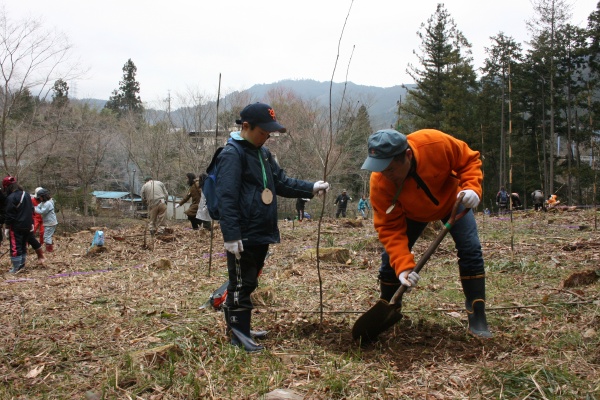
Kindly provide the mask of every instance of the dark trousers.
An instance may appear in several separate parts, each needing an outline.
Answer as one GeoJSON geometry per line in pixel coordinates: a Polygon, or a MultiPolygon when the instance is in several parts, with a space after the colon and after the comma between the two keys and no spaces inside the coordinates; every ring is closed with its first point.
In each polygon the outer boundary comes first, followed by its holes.
{"type": "Polygon", "coordinates": [[[304,216],[304,209],[297,209],[298,219],[298,220],[302,221],[304,216]]]}
{"type": "Polygon", "coordinates": [[[227,264],[229,279],[228,291],[227,298],[225,303],[226,307],[233,309],[243,308],[252,310],[253,306],[250,296],[253,291],[258,287],[258,277],[261,273],[268,250],[269,245],[254,245],[256,246],[245,245],[239,261],[232,253],[226,252],[227,256],[227,264]]]}
{"type": "Polygon", "coordinates": [[[37,250],[41,248],[41,244],[37,240],[35,237],[34,232],[30,232],[30,234],[28,237],[27,241],[30,246],[35,250],[37,250]]]}
{"type": "Polygon", "coordinates": [[[336,218],[339,218],[340,212],[342,215],[342,217],[346,218],[346,207],[338,207],[337,210],[336,214],[336,218]]]}
{"type": "MultiPolygon", "coordinates": [[[[481,246],[478,235],[476,222],[473,212],[471,210],[456,222],[449,232],[455,243],[455,247],[457,251],[459,270],[461,277],[471,277],[485,274],[483,256],[481,246]]],[[[382,254],[382,263],[379,272],[379,280],[388,283],[400,283],[394,269],[390,266],[389,255],[384,251],[382,254]]],[[[411,249],[418,238],[426,227],[427,223],[418,222],[407,219],[407,234],[409,241],[409,250],[411,249]]],[[[461,205],[458,211],[459,213],[465,208],[461,205]]],[[[442,220],[444,223],[448,220],[449,216],[442,220]]]]}
{"type": "Polygon", "coordinates": [[[10,227],[9,234],[9,243],[10,257],[16,257],[21,256],[26,254],[26,248],[28,241],[32,238],[38,245],[36,249],[42,246],[37,241],[31,232],[22,230],[14,230],[10,227]]]}
{"type": "Polygon", "coordinates": [[[190,215],[187,216],[188,219],[191,223],[193,230],[197,230],[199,229],[199,225],[203,222],[194,216],[190,215]]]}

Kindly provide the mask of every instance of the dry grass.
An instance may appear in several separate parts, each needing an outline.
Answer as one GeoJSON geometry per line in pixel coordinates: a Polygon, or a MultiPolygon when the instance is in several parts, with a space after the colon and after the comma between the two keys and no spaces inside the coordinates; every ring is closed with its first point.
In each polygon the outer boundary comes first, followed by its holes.
{"type": "MultiPolygon", "coordinates": [[[[452,242],[447,237],[424,269],[419,286],[404,298],[405,318],[373,345],[362,348],[351,341],[350,330],[355,319],[375,302],[378,296],[379,247],[372,226],[353,227],[336,220],[324,220],[322,244],[350,249],[351,263],[321,262],[324,289],[324,322],[320,325],[318,280],[315,261],[301,261],[300,255],[316,243],[316,223],[281,223],[282,244],[273,246],[255,298],[254,326],[270,330],[263,354],[249,355],[228,344],[222,314],[199,308],[227,277],[220,235],[216,233],[211,277],[208,273],[208,233],[189,230],[187,223],[172,223],[173,234],[144,247],[143,226],[135,223],[128,228],[106,229],[106,252],[88,253],[94,231],[87,230],[59,237],[45,269],[34,265],[34,254],[29,255],[27,270],[15,276],[5,273],[0,296],[4,310],[0,327],[0,398],[118,399],[260,398],[277,388],[292,390],[308,399],[396,399],[400,398],[443,399],[479,398],[600,399],[600,283],[592,278],[600,257],[600,234],[594,230],[594,214],[590,211],[541,214],[530,212],[514,214],[512,229],[509,218],[479,218],[488,274],[488,318],[496,338],[482,342],[467,335],[462,296],[452,242]],[[578,272],[593,282],[572,278],[578,272]],[[564,285],[568,278],[577,285],[564,285]]],[[[433,230],[415,245],[415,254],[421,254],[436,234],[433,230]]],[[[6,254],[0,261],[3,271],[10,268],[6,254]]]]}

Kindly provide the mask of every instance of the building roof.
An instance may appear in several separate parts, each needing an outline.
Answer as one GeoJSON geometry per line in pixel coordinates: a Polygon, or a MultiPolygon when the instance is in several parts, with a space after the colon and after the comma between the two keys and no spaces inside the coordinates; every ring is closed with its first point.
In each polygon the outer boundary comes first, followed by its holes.
{"type": "MultiPolygon", "coordinates": [[[[119,199],[129,201],[131,200],[131,192],[113,191],[94,191],[90,194],[95,197],[101,199],[119,199]]],[[[134,201],[141,199],[141,196],[137,194],[133,194],[134,201]]]]}
{"type": "MultiPolygon", "coordinates": [[[[94,191],[90,194],[95,197],[99,199],[119,199],[125,201],[132,201],[130,198],[131,195],[130,192],[112,191],[94,191]]],[[[177,197],[169,194],[168,199],[171,202],[176,202],[181,200],[181,197],[177,197]]],[[[133,202],[141,201],[141,196],[137,194],[133,194],[133,202]]]]}

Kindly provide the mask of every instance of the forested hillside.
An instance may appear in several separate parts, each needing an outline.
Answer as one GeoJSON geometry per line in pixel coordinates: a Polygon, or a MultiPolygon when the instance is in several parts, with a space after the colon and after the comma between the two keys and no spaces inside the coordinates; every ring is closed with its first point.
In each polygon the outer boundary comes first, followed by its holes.
{"type": "MultiPolygon", "coordinates": [[[[339,82],[332,86],[330,99],[330,83],[305,80],[290,80],[267,85],[256,85],[250,90],[228,93],[174,95],[165,100],[164,107],[146,107],[138,92],[143,83],[136,80],[137,67],[130,58],[123,66],[123,78],[104,106],[69,98],[69,81],[75,74],[63,63],[70,48],[32,28],[28,35],[5,35],[1,58],[12,61],[0,65],[3,78],[1,103],[0,146],[3,173],[16,175],[26,188],[47,187],[65,204],[86,212],[91,190],[119,190],[137,192],[143,177],[150,175],[166,183],[173,195],[183,193],[185,172],[203,172],[216,146],[224,142],[240,110],[251,101],[270,102],[289,132],[273,138],[267,143],[289,175],[309,179],[326,178],[338,189],[347,188],[354,197],[368,192],[368,173],[359,169],[366,152],[366,137],[376,129],[393,126],[405,134],[420,128],[437,128],[463,140],[482,154],[485,175],[483,207],[495,208],[495,195],[500,185],[520,194],[524,202],[533,190],[542,189],[546,194],[557,193],[565,204],[594,204],[599,199],[596,191],[598,112],[600,108],[599,73],[600,9],[591,10],[587,27],[570,25],[568,3],[539,1],[529,25],[530,41],[521,44],[502,32],[491,38],[484,65],[473,65],[469,42],[441,3],[419,32],[422,44],[416,51],[420,63],[407,66],[415,84],[384,89],[339,82]],[[23,62],[29,57],[45,61],[28,66],[23,62]]],[[[5,28],[16,26],[14,21],[4,18],[5,28]]]]}

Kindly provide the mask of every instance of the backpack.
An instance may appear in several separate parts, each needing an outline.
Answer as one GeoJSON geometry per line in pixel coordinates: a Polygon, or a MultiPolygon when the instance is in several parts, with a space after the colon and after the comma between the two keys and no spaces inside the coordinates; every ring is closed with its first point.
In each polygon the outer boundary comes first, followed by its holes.
{"type": "MultiPolygon", "coordinates": [[[[220,220],[220,216],[218,206],[218,202],[216,193],[217,185],[217,178],[218,166],[217,159],[220,153],[226,147],[219,147],[215,152],[209,165],[206,171],[207,176],[202,184],[202,194],[206,200],[206,207],[212,220],[220,220]]],[[[245,154],[244,150],[236,140],[229,138],[226,145],[231,145],[237,150],[241,157],[245,160],[245,154]]]]}
{"type": "Polygon", "coordinates": [[[504,203],[508,203],[508,193],[505,191],[500,191],[499,194],[499,203],[506,204],[504,203]]]}

